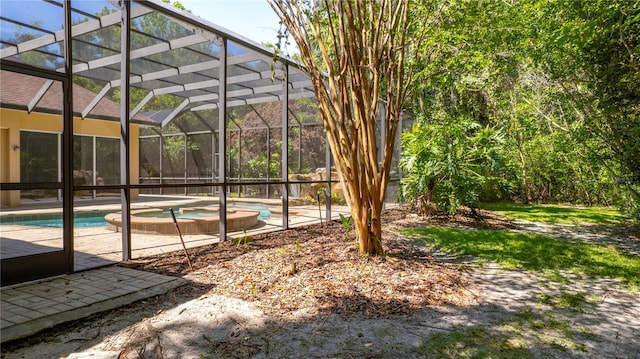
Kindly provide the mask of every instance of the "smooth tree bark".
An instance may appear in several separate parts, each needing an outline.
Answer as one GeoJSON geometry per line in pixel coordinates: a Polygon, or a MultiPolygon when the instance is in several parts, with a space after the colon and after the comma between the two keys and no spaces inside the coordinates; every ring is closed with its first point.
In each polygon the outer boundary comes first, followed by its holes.
{"type": "Polygon", "coordinates": [[[380,218],[388,183],[398,125],[409,83],[408,75],[405,71],[405,60],[408,48],[407,39],[409,0],[268,0],[291,36],[297,43],[302,61],[315,87],[319,108],[347,201],[352,211],[360,254],[383,255],[381,222],[380,218]],[[376,125],[384,128],[384,138],[380,138],[376,125]],[[381,159],[377,146],[384,146],[381,159]],[[380,110],[385,116],[378,117],[380,110]]]}

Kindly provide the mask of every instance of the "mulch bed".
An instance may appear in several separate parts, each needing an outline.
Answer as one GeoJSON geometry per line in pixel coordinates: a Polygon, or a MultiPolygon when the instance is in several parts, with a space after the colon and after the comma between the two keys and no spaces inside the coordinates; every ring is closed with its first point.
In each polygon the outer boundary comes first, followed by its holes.
{"type": "Polygon", "coordinates": [[[183,253],[177,252],[143,259],[143,269],[168,275],[179,276],[210,288],[210,293],[243,299],[251,302],[275,319],[285,319],[303,312],[314,314],[326,312],[347,316],[355,314],[367,317],[382,317],[399,314],[408,314],[429,305],[465,305],[476,303],[477,299],[468,289],[467,266],[438,261],[424,245],[420,245],[400,234],[400,228],[428,225],[447,225],[470,228],[510,228],[510,223],[484,213],[463,212],[452,217],[444,215],[424,219],[404,207],[384,211],[383,218],[385,256],[375,257],[358,255],[354,232],[347,233],[340,222],[334,221],[255,236],[246,244],[235,244],[231,241],[189,250],[194,270],[190,270],[183,253]]]}

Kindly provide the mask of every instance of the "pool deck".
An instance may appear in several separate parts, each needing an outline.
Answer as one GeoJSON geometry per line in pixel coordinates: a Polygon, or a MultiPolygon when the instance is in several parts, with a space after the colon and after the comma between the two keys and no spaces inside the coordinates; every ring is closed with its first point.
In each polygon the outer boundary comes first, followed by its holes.
{"type": "Polygon", "coordinates": [[[38,281],[0,288],[0,342],[4,343],[9,341],[27,337],[53,326],[82,318],[167,292],[187,283],[185,280],[118,266],[110,266],[38,281]]]}

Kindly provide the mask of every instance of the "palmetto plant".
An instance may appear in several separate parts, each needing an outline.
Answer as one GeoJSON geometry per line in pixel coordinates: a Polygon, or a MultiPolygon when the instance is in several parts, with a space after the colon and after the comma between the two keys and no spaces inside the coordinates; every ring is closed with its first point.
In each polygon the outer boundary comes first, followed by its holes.
{"type": "Polygon", "coordinates": [[[501,132],[492,128],[482,126],[476,122],[462,119],[459,123],[433,124],[421,118],[411,132],[403,134],[403,154],[400,166],[408,174],[402,179],[403,194],[407,200],[414,202],[425,211],[435,207],[453,213],[462,205],[474,207],[485,182],[504,165],[505,160],[503,154],[504,139],[501,132]]]}

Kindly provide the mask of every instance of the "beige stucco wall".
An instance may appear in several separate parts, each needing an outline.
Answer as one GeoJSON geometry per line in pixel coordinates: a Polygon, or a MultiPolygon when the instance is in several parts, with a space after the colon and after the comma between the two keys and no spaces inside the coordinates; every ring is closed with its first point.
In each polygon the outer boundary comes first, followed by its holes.
{"type": "MultiPolygon", "coordinates": [[[[11,153],[11,143],[9,140],[9,128],[0,128],[0,182],[11,182],[10,176],[11,170],[10,172],[9,161],[11,153]]],[[[11,199],[12,191],[0,191],[0,204],[10,203],[11,199]]]]}
{"type": "MultiPolygon", "coordinates": [[[[20,182],[20,130],[25,130],[58,133],[62,133],[62,117],[59,115],[39,113],[34,113],[4,108],[0,108],[0,168],[2,182],[20,182]]],[[[120,134],[120,122],[74,118],[74,134],[118,138],[120,134]]],[[[130,125],[130,163],[131,183],[136,185],[139,181],[139,125],[130,125]]],[[[20,205],[20,191],[3,191],[0,200],[2,206],[16,207],[20,205]]],[[[132,190],[131,196],[132,200],[138,197],[138,190],[132,190]]]]}

